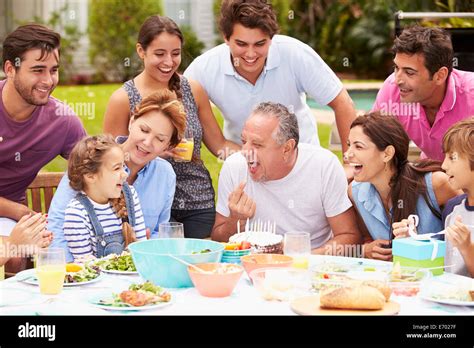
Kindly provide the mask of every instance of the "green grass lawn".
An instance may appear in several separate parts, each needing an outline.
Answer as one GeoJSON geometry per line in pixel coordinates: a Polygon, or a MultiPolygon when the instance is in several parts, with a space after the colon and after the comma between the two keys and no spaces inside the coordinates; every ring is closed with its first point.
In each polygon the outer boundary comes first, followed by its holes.
{"type": "MultiPolygon", "coordinates": [[[[103,125],[103,118],[108,100],[110,96],[121,85],[117,84],[111,84],[107,85],[71,86],[58,86],[54,92],[54,97],[69,104],[76,105],[76,103],[86,103],[87,107],[83,114],[79,113],[77,108],[73,107],[80,117],[88,133],[92,135],[101,133],[103,125]]],[[[214,189],[217,191],[218,174],[222,165],[207,149],[204,145],[201,152],[203,160],[212,177],[214,189]]],[[[43,170],[52,172],[59,171],[65,171],[67,167],[67,162],[59,156],[43,168],[43,170]]],[[[330,125],[319,123],[318,128],[319,138],[322,146],[328,147],[330,133],[331,129],[330,125]]],[[[215,108],[214,111],[218,122],[222,129],[223,120],[219,110],[215,108]]],[[[341,159],[341,151],[336,151],[337,156],[341,159]]]]}

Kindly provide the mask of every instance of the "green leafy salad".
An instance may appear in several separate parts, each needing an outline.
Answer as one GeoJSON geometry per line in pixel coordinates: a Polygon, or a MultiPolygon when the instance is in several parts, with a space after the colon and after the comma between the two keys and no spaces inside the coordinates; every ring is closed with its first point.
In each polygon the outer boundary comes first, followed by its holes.
{"type": "Polygon", "coordinates": [[[124,251],[121,255],[112,254],[104,258],[100,259],[95,262],[95,265],[99,266],[103,270],[117,271],[130,272],[136,272],[136,268],[129,252],[124,251]]]}

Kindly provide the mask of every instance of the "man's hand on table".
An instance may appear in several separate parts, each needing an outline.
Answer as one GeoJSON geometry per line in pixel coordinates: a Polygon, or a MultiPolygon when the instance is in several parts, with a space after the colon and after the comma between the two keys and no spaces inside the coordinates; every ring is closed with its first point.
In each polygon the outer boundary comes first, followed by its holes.
{"type": "Polygon", "coordinates": [[[392,250],[390,246],[390,241],[386,240],[379,239],[363,245],[363,253],[365,258],[376,259],[386,261],[392,261],[392,250]]]}

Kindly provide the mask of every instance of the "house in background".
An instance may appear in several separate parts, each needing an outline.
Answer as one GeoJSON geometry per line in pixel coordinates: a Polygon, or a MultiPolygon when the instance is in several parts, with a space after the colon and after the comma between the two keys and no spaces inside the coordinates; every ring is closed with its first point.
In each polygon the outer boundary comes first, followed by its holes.
{"type": "MultiPolygon", "coordinates": [[[[0,0],[0,39],[2,42],[6,35],[12,31],[18,26],[18,22],[30,21],[36,16],[47,20],[52,12],[60,10],[67,2],[68,6],[68,12],[65,16],[68,23],[75,24],[82,33],[86,33],[88,28],[88,0],[0,0]]],[[[191,27],[196,34],[199,40],[205,44],[205,50],[211,48],[215,45],[216,35],[214,31],[213,0],[162,0],[164,14],[174,20],[180,26],[186,25],[191,27]]],[[[89,48],[89,39],[87,33],[81,37],[73,62],[77,74],[91,74],[95,71],[89,62],[88,50],[89,48]]],[[[3,76],[3,71],[0,71],[0,76],[3,76]]]]}

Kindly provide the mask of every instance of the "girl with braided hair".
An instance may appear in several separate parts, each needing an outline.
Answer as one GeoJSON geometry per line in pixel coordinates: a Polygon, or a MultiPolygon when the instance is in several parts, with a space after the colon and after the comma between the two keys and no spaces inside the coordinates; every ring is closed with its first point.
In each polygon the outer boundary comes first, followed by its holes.
{"type": "Polygon", "coordinates": [[[221,160],[236,151],[240,151],[240,146],[225,139],[215,119],[206,93],[198,82],[187,79],[177,72],[181,59],[183,40],[183,36],[178,26],[169,18],[157,15],[150,17],[145,21],[140,29],[136,46],[138,54],[144,64],[144,70],[134,78],[124,83],[122,87],[114,92],[109,101],[104,120],[104,132],[117,136],[128,134],[128,124],[135,107],[144,97],[157,90],[169,90],[174,91],[184,106],[186,113],[186,129],[192,131],[194,146],[192,160],[188,162],[179,161],[180,148],[168,152],[162,157],[167,157],[176,174],[176,190],[171,213],[172,219],[184,223],[185,237],[200,238],[209,237],[215,220],[215,198],[210,175],[200,158],[201,143],[203,142],[210,151],[221,160]]]}
{"type": "Polygon", "coordinates": [[[102,257],[112,253],[119,254],[131,243],[137,240],[146,239],[145,223],[138,196],[134,188],[126,183],[127,174],[124,169],[124,152],[109,134],[87,137],[77,143],[71,153],[68,164],[68,174],[70,186],[78,192],[75,198],[71,200],[66,209],[64,225],[64,233],[70,251],[76,262],[82,262],[92,257],[102,257]]]}
{"type": "Polygon", "coordinates": [[[365,237],[363,251],[364,257],[385,260],[392,260],[391,239],[407,235],[408,229],[408,216],[415,213],[419,216],[418,234],[442,231],[443,227],[441,219],[441,207],[445,205],[449,199],[460,194],[449,185],[447,175],[441,171],[441,162],[426,159],[412,163],[408,162],[409,139],[401,124],[395,117],[375,112],[357,117],[351,125],[348,143],[349,148],[345,155],[354,170],[354,180],[349,186],[348,193],[356,209],[359,227],[365,237]]]}

